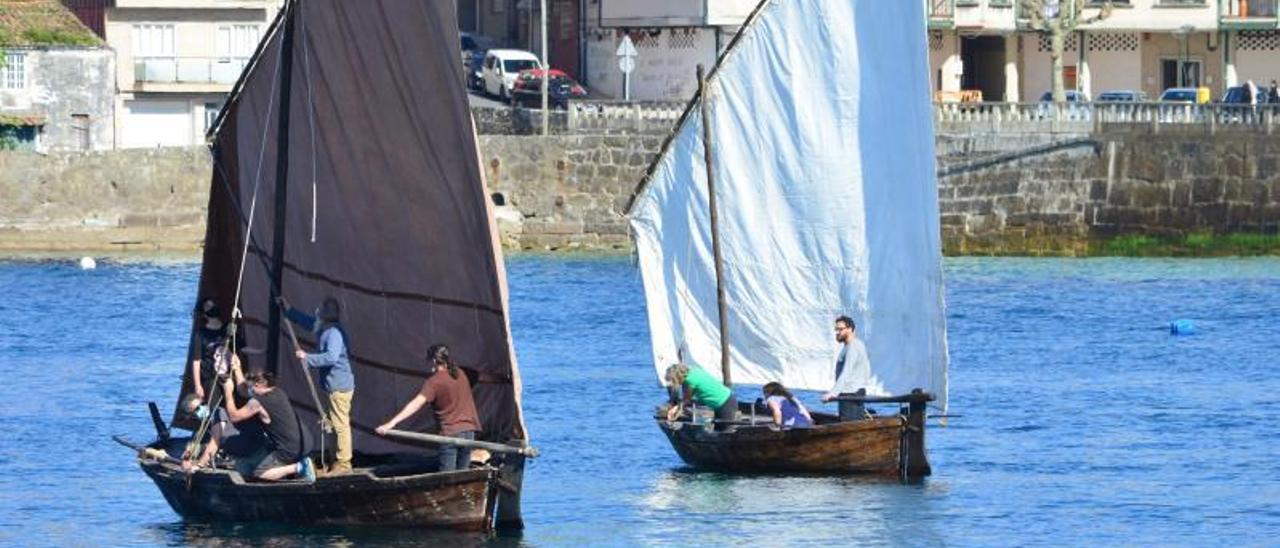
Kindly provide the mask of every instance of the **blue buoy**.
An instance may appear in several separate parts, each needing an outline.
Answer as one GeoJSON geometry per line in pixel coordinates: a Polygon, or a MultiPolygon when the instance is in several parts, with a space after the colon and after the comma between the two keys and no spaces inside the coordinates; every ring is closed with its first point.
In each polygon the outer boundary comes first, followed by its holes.
{"type": "Polygon", "coordinates": [[[1196,330],[1194,324],[1191,320],[1181,319],[1171,321],[1169,325],[1170,335],[1189,335],[1194,334],[1196,330]]]}

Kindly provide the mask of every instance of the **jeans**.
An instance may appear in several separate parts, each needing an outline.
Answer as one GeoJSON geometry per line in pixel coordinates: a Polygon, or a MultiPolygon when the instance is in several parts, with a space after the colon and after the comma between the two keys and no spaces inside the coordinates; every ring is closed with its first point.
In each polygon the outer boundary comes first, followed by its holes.
{"type": "MultiPolygon", "coordinates": [[[[439,471],[444,472],[449,471],[469,469],[471,457],[471,448],[452,445],[442,445],[439,450],[439,471]]],[[[475,439],[476,431],[467,431],[454,434],[453,437],[471,440],[475,439]]]]}

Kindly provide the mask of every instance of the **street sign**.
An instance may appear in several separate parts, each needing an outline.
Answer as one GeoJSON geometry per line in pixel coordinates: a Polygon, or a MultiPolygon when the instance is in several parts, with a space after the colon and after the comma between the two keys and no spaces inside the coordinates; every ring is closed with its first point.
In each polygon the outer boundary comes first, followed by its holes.
{"type": "Polygon", "coordinates": [[[637,51],[629,35],[624,35],[623,39],[616,50],[616,55],[620,57],[633,57],[637,55],[637,51]]]}
{"type": "Polygon", "coordinates": [[[624,100],[630,100],[630,74],[635,68],[635,58],[638,52],[628,34],[624,36],[616,51],[616,55],[618,58],[618,67],[623,73],[624,100]]]}

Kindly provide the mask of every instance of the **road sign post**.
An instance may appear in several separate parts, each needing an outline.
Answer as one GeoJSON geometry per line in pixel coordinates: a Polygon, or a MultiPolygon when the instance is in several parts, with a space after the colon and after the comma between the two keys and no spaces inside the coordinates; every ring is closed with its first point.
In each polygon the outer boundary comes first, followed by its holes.
{"type": "Polygon", "coordinates": [[[630,84],[630,75],[635,67],[635,58],[638,52],[628,34],[624,36],[616,51],[616,55],[618,58],[618,66],[623,74],[623,92],[624,100],[631,101],[630,84]]]}

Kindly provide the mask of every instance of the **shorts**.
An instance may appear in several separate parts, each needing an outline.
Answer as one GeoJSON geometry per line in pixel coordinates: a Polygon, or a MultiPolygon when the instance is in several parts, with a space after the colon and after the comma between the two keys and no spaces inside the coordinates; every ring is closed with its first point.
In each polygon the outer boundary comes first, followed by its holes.
{"type": "Polygon", "coordinates": [[[236,470],[243,476],[258,478],[267,471],[271,469],[296,463],[296,459],[281,459],[275,452],[264,447],[260,447],[257,451],[247,457],[236,459],[236,470]]]}

